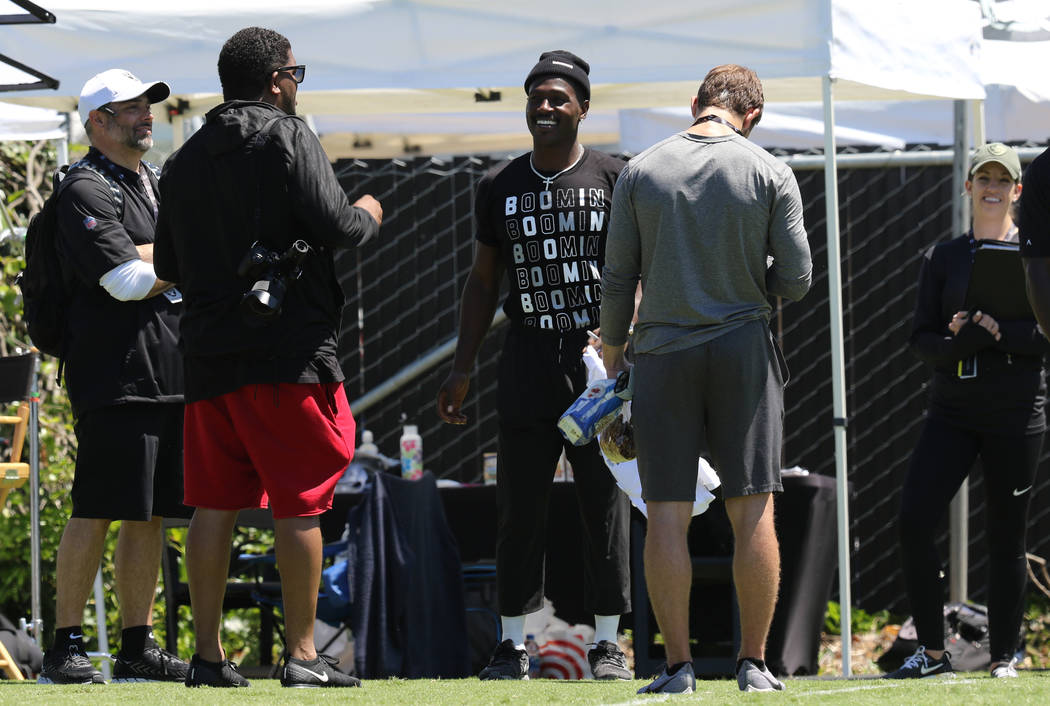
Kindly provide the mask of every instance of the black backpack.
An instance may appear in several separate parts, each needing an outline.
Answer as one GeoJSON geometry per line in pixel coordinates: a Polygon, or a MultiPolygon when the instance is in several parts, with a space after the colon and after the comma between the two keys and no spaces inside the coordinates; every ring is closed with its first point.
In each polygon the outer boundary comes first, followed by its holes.
{"type": "Polygon", "coordinates": [[[53,176],[53,189],[40,211],[31,220],[25,236],[25,270],[19,275],[18,282],[22,293],[23,313],[33,345],[43,353],[59,358],[64,355],[67,326],[67,313],[72,291],[72,280],[62,267],[57,248],[58,229],[57,216],[60,193],[70,172],[82,169],[103,180],[109,188],[118,217],[123,216],[123,193],[115,180],[85,158],[73,164],[60,167],[53,176]]]}

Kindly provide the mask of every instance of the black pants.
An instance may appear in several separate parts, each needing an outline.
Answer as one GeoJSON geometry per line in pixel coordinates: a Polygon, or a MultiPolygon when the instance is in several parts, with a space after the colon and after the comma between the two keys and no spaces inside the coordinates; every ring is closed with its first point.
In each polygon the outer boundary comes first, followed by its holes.
{"type": "Polygon", "coordinates": [[[513,327],[507,337],[499,365],[499,426],[497,572],[499,613],[510,616],[526,614],[542,608],[547,513],[555,469],[563,447],[573,470],[578,503],[583,526],[584,605],[598,615],[619,615],[630,611],[628,505],[627,497],[619,490],[595,443],[579,448],[565,442],[555,424],[587,384],[581,357],[586,335],[562,335],[513,327]]]}
{"type": "Polygon", "coordinates": [[[935,544],[935,531],[951,500],[979,456],[983,466],[986,501],[989,562],[989,632],[992,661],[1009,660],[1017,648],[1026,579],[1026,535],[1028,511],[1043,435],[1008,436],[977,432],[952,426],[935,419],[927,418],[911,461],[903,492],[900,519],[900,546],[907,592],[920,643],[933,650],[944,650],[943,606],[944,592],[940,576],[941,562],[935,544]]]}

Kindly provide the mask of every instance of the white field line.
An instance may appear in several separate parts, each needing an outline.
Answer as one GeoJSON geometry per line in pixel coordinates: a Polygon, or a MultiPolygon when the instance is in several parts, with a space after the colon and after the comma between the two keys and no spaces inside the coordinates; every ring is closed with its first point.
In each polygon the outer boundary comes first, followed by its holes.
{"type": "MultiPolygon", "coordinates": [[[[912,680],[872,680],[880,683],[800,692],[790,688],[790,681],[787,690],[793,697],[821,696],[861,691],[893,689],[901,688],[912,680]]],[[[655,704],[670,700],[673,696],[677,700],[687,700],[691,697],[697,697],[702,696],[702,689],[691,695],[654,694],[625,701],[611,703],[606,706],[641,706],[645,704],[655,704]]],[[[965,685],[977,683],[976,679],[960,679],[938,679],[934,683],[943,683],[946,687],[956,685],[965,685]]]]}
{"type": "Polygon", "coordinates": [[[696,695],[695,693],[691,695],[671,694],[655,694],[620,702],[612,702],[606,706],[640,706],[646,704],[652,704],[659,703],[670,700],[673,696],[679,699],[687,699],[696,695]]]}
{"type": "MultiPolygon", "coordinates": [[[[820,696],[858,691],[901,688],[906,683],[911,683],[911,680],[885,680],[885,683],[866,685],[861,685],[836,689],[827,689],[816,691],[794,692],[791,694],[798,697],[820,696]]],[[[944,679],[934,683],[941,683],[946,686],[970,684],[977,683],[977,680],[969,679],[944,679]]]]}

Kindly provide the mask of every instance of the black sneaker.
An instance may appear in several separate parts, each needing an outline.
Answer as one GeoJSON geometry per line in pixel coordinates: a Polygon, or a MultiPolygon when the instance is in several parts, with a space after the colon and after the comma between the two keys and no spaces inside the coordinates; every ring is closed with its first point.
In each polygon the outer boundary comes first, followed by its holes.
{"type": "Polygon", "coordinates": [[[227,659],[220,662],[213,662],[207,661],[194,654],[191,660],[185,679],[185,686],[190,687],[208,686],[213,687],[249,687],[251,683],[237,672],[235,664],[227,659]]]}
{"type": "Polygon", "coordinates": [[[529,660],[527,652],[523,649],[517,649],[513,641],[508,639],[500,643],[497,647],[487,666],[481,670],[478,677],[482,680],[528,680],[529,660]]]}
{"type": "Polygon", "coordinates": [[[301,660],[289,657],[286,661],[280,681],[283,687],[307,688],[326,687],[361,687],[361,681],[357,678],[334,669],[333,665],[338,664],[338,659],[319,653],[314,660],[301,660]]]}
{"type": "Polygon", "coordinates": [[[914,654],[906,659],[902,666],[895,671],[884,675],[886,679],[898,679],[927,678],[944,676],[949,677],[955,677],[955,672],[949,660],[950,653],[945,651],[940,659],[934,660],[925,654],[925,647],[920,645],[914,654]]]}
{"type": "Polygon", "coordinates": [[[146,648],[138,658],[129,658],[121,651],[116,655],[113,673],[113,682],[131,682],[185,681],[189,672],[189,665],[174,655],[155,645],[146,648]]]}
{"type": "Polygon", "coordinates": [[[588,661],[594,678],[598,680],[630,680],[634,677],[627,667],[626,657],[615,642],[604,640],[597,643],[588,653],[588,661]]]}
{"type": "Polygon", "coordinates": [[[37,680],[39,684],[105,684],[103,676],[92,664],[79,643],[71,643],[65,651],[59,650],[53,648],[44,655],[42,670],[37,680]]]}

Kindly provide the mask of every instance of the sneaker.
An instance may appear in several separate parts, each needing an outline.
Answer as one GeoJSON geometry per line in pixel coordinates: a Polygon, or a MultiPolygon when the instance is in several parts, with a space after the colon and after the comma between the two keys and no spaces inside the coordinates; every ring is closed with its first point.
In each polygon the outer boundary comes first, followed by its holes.
{"type": "Polygon", "coordinates": [[[122,651],[116,655],[113,673],[113,681],[118,683],[137,682],[186,681],[189,670],[189,665],[174,655],[162,649],[157,645],[147,647],[138,658],[130,658],[124,655],[122,651]]]}
{"type": "Polygon", "coordinates": [[[333,668],[338,659],[319,653],[314,660],[302,660],[289,657],[282,672],[281,683],[283,687],[307,688],[326,687],[361,687],[361,681],[357,678],[343,673],[333,668]]]}
{"type": "Polygon", "coordinates": [[[737,678],[739,690],[747,692],[761,692],[780,691],[784,690],[784,684],[774,677],[763,661],[750,658],[744,658],[738,661],[737,678]]]}
{"type": "Polygon", "coordinates": [[[227,659],[220,662],[213,662],[207,661],[194,654],[191,660],[185,682],[186,687],[198,687],[202,686],[217,687],[250,687],[250,682],[237,672],[235,664],[227,659]]]}
{"type": "Polygon", "coordinates": [[[999,662],[999,664],[991,670],[991,676],[994,678],[1017,678],[1018,676],[1015,666],[1017,659],[1013,659],[1008,662],[999,662]]]}
{"type": "Polygon", "coordinates": [[[914,654],[906,659],[902,666],[895,671],[887,674],[882,678],[893,679],[926,678],[941,676],[955,677],[955,672],[949,660],[950,653],[945,651],[941,658],[936,661],[925,654],[925,647],[920,645],[914,654]]]}
{"type": "Polygon", "coordinates": [[[611,641],[604,640],[597,643],[588,653],[588,661],[594,678],[598,680],[630,680],[634,677],[627,667],[626,657],[617,644],[611,641]]]}
{"type": "Polygon", "coordinates": [[[487,666],[481,670],[478,677],[482,680],[528,680],[529,660],[526,650],[517,648],[512,640],[508,639],[500,643],[497,647],[487,666]]]}
{"type": "Polygon", "coordinates": [[[690,694],[695,691],[696,683],[694,670],[691,662],[687,662],[672,675],[667,674],[668,667],[666,664],[652,682],[638,690],[638,694],[656,693],[677,694],[690,694]]]}
{"type": "Polygon", "coordinates": [[[85,653],[81,644],[75,642],[68,645],[68,649],[64,651],[53,649],[44,654],[42,670],[37,680],[39,684],[105,684],[103,676],[92,664],[85,653]]]}

